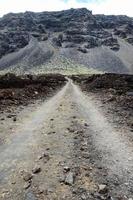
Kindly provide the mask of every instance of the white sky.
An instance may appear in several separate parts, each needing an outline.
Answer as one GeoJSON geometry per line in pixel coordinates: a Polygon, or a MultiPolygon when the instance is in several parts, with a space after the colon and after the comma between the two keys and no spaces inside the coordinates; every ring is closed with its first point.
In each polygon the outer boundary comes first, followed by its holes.
{"type": "Polygon", "coordinates": [[[37,11],[35,12],[42,11],[48,11],[63,10],[71,8],[78,8],[85,7],[93,11],[94,14],[117,14],[115,15],[121,14],[131,16],[133,17],[133,0],[0,0],[0,16],[10,12],[16,12],[33,11],[37,11]]]}

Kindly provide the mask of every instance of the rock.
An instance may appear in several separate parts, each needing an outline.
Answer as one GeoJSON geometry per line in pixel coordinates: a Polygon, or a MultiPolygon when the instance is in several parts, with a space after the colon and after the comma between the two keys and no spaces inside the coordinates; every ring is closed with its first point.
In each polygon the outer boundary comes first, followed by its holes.
{"type": "Polygon", "coordinates": [[[72,42],[78,44],[86,42],[87,40],[83,35],[79,35],[78,34],[74,35],[67,35],[66,40],[68,42],[72,42]]]}
{"type": "Polygon", "coordinates": [[[60,39],[55,37],[54,39],[53,37],[53,42],[57,47],[61,47],[62,45],[61,40],[60,39]]]}
{"type": "Polygon", "coordinates": [[[64,183],[65,181],[65,175],[61,175],[59,179],[60,184],[61,183],[64,183]]]}
{"type": "Polygon", "coordinates": [[[81,197],[82,200],[87,200],[88,199],[88,195],[82,194],[81,197]]]}
{"type": "Polygon", "coordinates": [[[66,172],[70,171],[70,167],[66,166],[64,168],[64,172],[66,172]]]}
{"type": "Polygon", "coordinates": [[[110,95],[108,99],[107,98],[107,102],[111,102],[116,100],[116,97],[114,95],[110,95]]]}
{"type": "Polygon", "coordinates": [[[13,119],[14,122],[18,120],[17,119],[15,116],[13,119]]]}
{"type": "Polygon", "coordinates": [[[88,123],[84,123],[84,126],[87,127],[89,126],[88,123]]]}
{"type": "Polygon", "coordinates": [[[120,48],[120,46],[119,45],[115,45],[110,48],[110,49],[114,51],[118,51],[120,48]]]}
{"type": "Polygon", "coordinates": [[[42,153],[38,158],[40,161],[42,158],[45,163],[50,160],[50,157],[48,153],[46,152],[42,153]]]}
{"type": "Polygon", "coordinates": [[[108,190],[107,185],[103,184],[99,184],[101,185],[98,185],[99,191],[99,193],[104,194],[108,192],[108,190]]]}
{"type": "Polygon", "coordinates": [[[103,39],[102,44],[103,45],[112,47],[113,46],[117,44],[118,44],[118,42],[116,38],[111,37],[103,39]]]}
{"type": "Polygon", "coordinates": [[[7,118],[12,118],[12,115],[8,115],[7,118]]]}
{"type": "Polygon", "coordinates": [[[85,140],[82,144],[82,146],[87,146],[88,144],[87,140],[86,142],[85,140]]]}
{"type": "Polygon", "coordinates": [[[79,46],[77,50],[83,53],[87,53],[88,52],[86,48],[80,47],[79,46]]]}
{"type": "Polygon", "coordinates": [[[84,154],[82,156],[83,158],[88,159],[90,158],[90,153],[88,152],[84,152],[84,154]]]}
{"type": "Polygon", "coordinates": [[[11,184],[15,185],[16,183],[16,181],[12,181],[11,184]]]}
{"type": "Polygon", "coordinates": [[[37,91],[34,92],[37,96],[38,92],[37,91]]]}
{"type": "Polygon", "coordinates": [[[48,188],[47,190],[47,194],[52,193],[54,192],[53,188],[48,188]]]}
{"type": "Polygon", "coordinates": [[[3,121],[6,119],[2,118],[0,120],[3,121]]]}
{"type": "Polygon", "coordinates": [[[26,182],[30,181],[32,178],[33,177],[31,173],[27,172],[24,171],[22,174],[23,178],[26,182]]]}
{"type": "Polygon", "coordinates": [[[70,133],[74,133],[75,132],[75,128],[69,127],[71,128],[67,128],[67,129],[70,133]]]}
{"type": "Polygon", "coordinates": [[[80,150],[83,151],[87,150],[87,147],[83,146],[82,147],[81,145],[80,150]]]}
{"type": "Polygon", "coordinates": [[[40,194],[45,193],[45,190],[43,186],[39,186],[38,189],[38,193],[40,194]]]}
{"type": "Polygon", "coordinates": [[[37,166],[33,168],[32,171],[34,174],[40,173],[41,171],[41,167],[39,166],[37,166]]]}
{"type": "Polygon", "coordinates": [[[68,29],[64,32],[68,35],[72,35],[79,34],[83,35],[85,32],[84,31],[77,28],[70,28],[68,29]]]}
{"type": "Polygon", "coordinates": [[[71,172],[70,172],[66,175],[65,182],[66,184],[70,185],[74,184],[74,174],[71,172]]]}
{"type": "Polygon", "coordinates": [[[98,39],[94,37],[89,37],[88,40],[88,42],[84,47],[88,49],[94,48],[100,46],[100,43],[98,39]]]}
{"type": "Polygon", "coordinates": [[[127,40],[127,42],[133,45],[133,37],[129,37],[125,40],[127,40]]]}
{"type": "Polygon", "coordinates": [[[8,117],[7,118],[17,117],[16,116],[15,114],[10,114],[6,116],[8,117]]]}
{"type": "Polygon", "coordinates": [[[46,133],[49,135],[57,133],[54,131],[46,133]]]}
{"type": "Polygon", "coordinates": [[[75,119],[78,117],[74,116],[71,118],[75,119]]]}
{"type": "Polygon", "coordinates": [[[28,33],[23,31],[19,31],[15,30],[16,31],[8,30],[7,31],[2,33],[0,31],[0,44],[1,42],[0,51],[0,58],[5,55],[9,53],[15,52],[17,50],[21,48],[22,48],[27,45],[29,41],[29,37],[28,33]]]}
{"type": "Polygon", "coordinates": [[[26,182],[24,186],[24,189],[27,189],[31,186],[31,182],[26,182]]]}

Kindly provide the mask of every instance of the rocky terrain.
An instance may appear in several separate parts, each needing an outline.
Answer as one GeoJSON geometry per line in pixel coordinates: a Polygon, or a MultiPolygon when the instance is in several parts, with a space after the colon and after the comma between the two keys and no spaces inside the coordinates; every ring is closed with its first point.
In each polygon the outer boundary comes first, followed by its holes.
{"type": "Polygon", "coordinates": [[[105,74],[102,75],[83,75],[77,76],[79,75],[74,76],[74,75],[70,77],[83,89],[81,90],[85,92],[86,93],[92,93],[96,95],[98,99],[102,100],[104,107],[107,107],[109,111],[108,114],[113,112],[113,115],[117,115],[116,119],[112,119],[117,123],[118,119],[119,123],[124,125],[128,124],[128,125],[132,131],[133,125],[132,121],[133,107],[133,77],[132,75],[105,74]],[[121,120],[119,122],[119,118],[120,116],[121,120]]]}
{"type": "Polygon", "coordinates": [[[44,75],[32,76],[34,75],[17,76],[13,74],[6,74],[0,76],[0,112],[2,112],[2,113],[6,111],[6,108],[10,110],[10,107],[14,106],[15,107],[22,105],[20,106],[26,106],[31,103],[38,99],[46,99],[52,95],[64,85],[66,81],[65,77],[61,75],[57,74],[51,75],[53,74],[44,75]]]}
{"type": "Polygon", "coordinates": [[[68,71],[80,72],[81,73],[93,71],[102,72],[131,73],[133,72],[133,61],[132,57],[133,49],[133,19],[126,16],[116,16],[94,15],[88,9],[83,8],[81,9],[72,9],[64,11],[54,12],[45,12],[37,13],[29,12],[14,14],[15,13],[10,13],[4,16],[0,19],[0,69],[1,73],[10,72],[21,74],[28,72],[31,73],[36,73],[57,72],[61,70],[64,74],[68,71]],[[67,70],[64,66],[65,63],[68,67],[67,70]]]}
{"type": "Polygon", "coordinates": [[[133,120],[132,122],[133,116],[132,117],[133,111],[133,76],[131,75],[126,75],[108,74],[105,74],[101,75],[97,75],[87,76],[89,75],[83,76],[72,76],[72,79],[81,87],[84,92],[89,93],[95,93],[98,99],[99,99],[103,102],[104,106],[104,107],[108,108],[107,116],[111,113],[116,116],[116,120],[114,116],[113,122],[114,121],[115,123],[119,122],[119,124],[124,125],[128,125],[132,131],[133,127],[133,120]]]}

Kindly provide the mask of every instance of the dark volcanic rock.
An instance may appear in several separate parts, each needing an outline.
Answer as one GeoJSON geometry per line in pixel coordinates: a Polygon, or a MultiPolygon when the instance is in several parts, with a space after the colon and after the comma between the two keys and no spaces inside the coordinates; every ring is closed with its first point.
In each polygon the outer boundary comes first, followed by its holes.
{"type": "MultiPolygon", "coordinates": [[[[88,42],[88,48],[92,48],[99,45],[96,43],[97,38],[104,38],[111,37],[111,33],[104,30],[104,28],[119,28],[121,25],[126,24],[125,29],[128,34],[133,32],[133,23],[131,18],[124,16],[118,16],[92,15],[92,12],[84,8],[80,9],[72,9],[64,11],[54,12],[45,12],[37,13],[29,12],[14,14],[15,13],[10,13],[6,15],[2,18],[0,20],[0,57],[9,53],[16,51],[21,48],[22,48],[28,44],[31,36],[36,38],[40,41],[44,41],[49,38],[48,31],[55,32],[64,32],[67,42],[79,43],[88,42]],[[95,40],[91,38],[87,39],[84,35],[92,36],[96,37],[95,40]]],[[[62,47],[63,37],[54,37],[53,41],[58,47],[62,47]]],[[[115,30],[115,34],[119,35],[122,34],[119,30],[115,30]]],[[[125,36],[120,36],[123,37],[125,36]]]]}
{"type": "MultiPolygon", "coordinates": [[[[8,106],[17,105],[27,105],[29,102],[39,98],[45,98],[51,95],[55,91],[64,85],[65,85],[66,78],[62,75],[54,74],[56,75],[49,75],[51,74],[45,75],[40,75],[36,76],[34,75],[16,76],[13,74],[7,74],[5,75],[1,75],[0,78],[0,111],[4,109],[8,106]]],[[[16,115],[14,115],[8,114],[8,118],[12,118],[14,122],[17,120],[16,115]]],[[[50,159],[50,158],[47,154],[43,155],[45,161],[50,159]]]]}
{"type": "Polygon", "coordinates": [[[85,46],[85,48],[89,49],[92,48],[96,47],[101,45],[101,43],[97,38],[93,37],[89,37],[88,40],[88,42],[85,46]]]}
{"type": "Polygon", "coordinates": [[[102,44],[108,46],[114,46],[112,45],[117,44],[117,39],[115,37],[115,39],[112,37],[108,38],[107,38],[102,41],[102,44]]]}
{"type": "Polygon", "coordinates": [[[79,46],[78,51],[81,51],[83,53],[87,53],[87,49],[82,47],[80,47],[79,46]]]}
{"type": "Polygon", "coordinates": [[[117,51],[118,51],[120,47],[116,38],[110,37],[108,38],[107,38],[103,40],[102,41],[102,45],[109,46],[112,50],[117,51]]]}
{"type": "MultiPolygon", "coordinates": [[[[35,66],[40,66],[50,61],[56,50],[57,47],[63,55],[69,59],[73,59],[80,63],[76,57],[77,50],[82,52],[86,53],[93,48],[102,46],[108,46],[111,50],[115,51],[119,51],[121,47],[119,37],[123,39],[123,42],[133,44],[133,19],[129,17],[125,16],[117,16],[93,15],[91,11],[90,11],[85,8],[81,8],[79,9],[71,9],[62,11],[54,12],[42,12],[36,13],[32,12],[18,13],[19,14],[10,13],[0,18],[0,69],[2,70],[11,66],[23,68],[30,69],[35,66]],[[69,54],[69,53],[69,49],[74,52],[69,54]],[[61,48],[68,48],[64,50],[63,52],[61,48]],[[10,53],[15,52],[15,55],[10,53]],[[3,57],[8,54],[11,54],[5,57],[3,57]],[[70,58],[72,54],[73,58],[70,58]]],[[[98,48],[99,52],[95,52],[97,56],[97,60],[92,57],[91,59],[84,54],[81,55],[83,62],[81,64],[89,66],[95,68],[99,70],[100,66],[103,66],[103,70],[106,71],[106,70],[104,66],[108,66],[112,69],[107,71],[108,72],[115,70],[112,66],[116,65],[121,71],[127,72],[127,68],[122,71],[121,69],[125,67],[122,59],[120,56],[120,63],[118,57],[113,52],[109,51],[110,56],[106,56],[105,59],[102,55],[102,51],[105,48],[98,48]],[[110,57],[107,61],[107,57],[110,57]]],[[[133,62],[129,60],[129,65],[133,62]]],[[[127,52],[125,48],[124,51],[127,52]]],[[[130,70],[131,66],[129,66],[130,70]]]]}
{"type": "Polygon", "coordinates": [[[119,16],[113,15],[106,15],[108,16],[104,15],[95,15],[95,17],[99,23],[102,27],[107,29],[120,27],[120,26],[131,23],[131,24],[133,23],[133,19],[127,16],[123,15],[117,15],[119,16]]]}
{"type": "Polygon", "coordinates": [[[21,48],[22,48],[28,44],[30,39],[28,32],[20,31],[6,31],[8,32],[4,31],[6,32],[0,33],[0,58],[4,55],[15,51],[21,48]]]}
{"type": "Polygon", "coordinates": [[[133,37],[130,37],[126,39],[129,43],[133,45],[133,37]]]}
{"type": "Polygon", "coordinates": [[[133,87],[133,77],[132,75],[116,74],[107,73],[100,75],[101,74],[89,76],[88,75],[84,76],[74,76],[74,74],[71,78],[78,83],[83,82],[83,84],[89,89],[87,90],[102,89],[110,89],[122,91],[122,93],[124,93],[128,91],[132,91],[133,87]]]}

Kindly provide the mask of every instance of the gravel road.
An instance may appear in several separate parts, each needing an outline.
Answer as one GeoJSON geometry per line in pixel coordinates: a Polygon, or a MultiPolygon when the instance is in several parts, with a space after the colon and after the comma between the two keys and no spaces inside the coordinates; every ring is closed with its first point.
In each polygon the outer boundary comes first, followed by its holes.
{"type": "Polygon", "coordinates": [[[8,124],[4,130],[1,125],[1,131],[5,138],[4,142],[0,146],[0,199],[5,200],[61,200],[65,199],[70,200],[96,200],[100,199],[113,200],[132,200],[133,194],[133,147],[131,141],[128,140],[122,129],[116,129],[108,120],[104,114],[104,106],[100,101],[96,99],[95,95],[90,96],[85,94],[69,79],[67,84],[54,96],[47,101],[30,105],[19,112],[17,119],[11,122],[10,119],[1,123],[8,124]]]}

